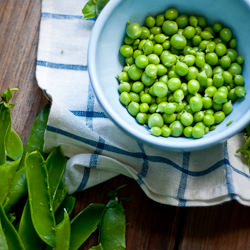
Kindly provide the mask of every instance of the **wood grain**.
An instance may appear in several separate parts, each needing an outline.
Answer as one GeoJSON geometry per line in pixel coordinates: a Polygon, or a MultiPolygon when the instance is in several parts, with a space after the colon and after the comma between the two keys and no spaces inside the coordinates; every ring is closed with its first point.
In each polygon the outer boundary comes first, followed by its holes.
{"type": "MultiPolygon", "coordinates": [[[[159,204],[146,197],[136,182],[125,177],[120,176],[76,195],[77,199],[74,215],[91,202],[101,203],[107,201],[107,194],[108,190],[125,183],[129,185],[121,191],[121,195],[125,197],[129,197],[130,201],[124,204],[126,209],[127,219],[127,249],[130,250],[203,250],[223,249],[241,250],[250,249],[250,225],[249,208],[240,205],[235,202],[231,202],[218,206],[206,208],[178,208],[159,204]]],[[[34,119],[38,113],[47,102],[42,92],[37,86],[35,78],[36,53],[37,49],[40,15],[40,0],[0,0],[0,92],[9,87],[18,87],[19,91],[12,100],[17,104],[13,110],[13,121],[14,127],[25,142],[34,119]]],[[[90,247],[97,244],[98,232],[96,232],[86,243],[81,249],[86,250],[90,247]]]]}

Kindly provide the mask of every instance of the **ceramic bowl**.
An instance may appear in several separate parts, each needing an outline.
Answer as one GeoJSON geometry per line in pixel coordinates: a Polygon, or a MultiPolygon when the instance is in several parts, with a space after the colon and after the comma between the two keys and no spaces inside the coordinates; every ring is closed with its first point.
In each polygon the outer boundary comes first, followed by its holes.
{"type": "Polygon", "coordinates": [[[241,0],[193,0],[189,1],[185,0],[142,0],[110,0],[97,19],[92,32],[89,44],[88,59],[89,75],[96,97],[106,113],[113,121],[117,125],[129,134],[139,140],[150,144],[154,146],[177,151],[188,151],[206,148],[224,141],[240,131],[250,122],[250,70],[250,47],[248,44],[250,40],[250,2],[241,0]],[[243,75],[245,80],[246,96],[242,101],[237,101],[234,105],[233,112],[225,118],[223,122],[217,126],[215,130],[208,133],[202,138],[198,139],[192,139],[181,137],[176,138],[172,137],[165,138],[152,136],[146,127],[138,124],[135,119],[129,114],[124,106],[119,101],[117,74],[121,72],[123,65],[123,59],[119,53],[119,49],[125,36],[125,30],[127,21],[143,24],[146,16],[165,12],[168,7],[174,7],[178,9],[179,13],[183,13],[201,15],[205,16],[207,20],[211,24],[218,21],[231,28],[234,36],[238,42],[237,49],[240,55],[244,57],[243,75]],[[231,125],[227,126],[228,121],[233,121],[231,125]]]}

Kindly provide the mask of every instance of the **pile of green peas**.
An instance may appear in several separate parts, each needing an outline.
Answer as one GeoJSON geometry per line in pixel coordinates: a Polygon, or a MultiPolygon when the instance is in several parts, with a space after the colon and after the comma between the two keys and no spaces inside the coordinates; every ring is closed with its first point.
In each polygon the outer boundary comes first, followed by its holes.
{"type": "Polygon", "coordinates": [[[216,125],[222,122],[226,116],[232,112],[234,102],[245,96],[244,80],[242,72],[243,57],[238,55],[236,48],[237,42],[232,33],[231,29],[218,22],[208,26],[206,19],[202,16],[179,14],[175,8],[169,8],[164,13],[153,16],[147,16],[143,27],[136,23],[127,23],[124,42],[120,49],[120,54],[126,58],[122,73],[118,74],[120,101],[127,109],[130,114],[135,117],[139,124],[148,126],[152,135],[166,137],[171,136],[175,137],[184,136],[188,138],[200,138],[210,131],[215,129],[216,125]]]}

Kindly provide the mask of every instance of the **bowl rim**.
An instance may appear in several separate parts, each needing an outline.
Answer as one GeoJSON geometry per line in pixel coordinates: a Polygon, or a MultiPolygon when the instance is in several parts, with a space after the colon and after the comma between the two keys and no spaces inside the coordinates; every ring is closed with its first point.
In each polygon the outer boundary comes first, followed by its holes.
{"type": "MultiPolygon", "coordinates": [[[[120,128],[132,137],[144,142],[152,146],[158,147],[174,151],[189,151],[198,150],[210,147],[220,143],[226,140],[244,129],[250,121],[250,108],[238,122],[237,120],[237,127],[234,123],[227,127],[222,133],[209,137],[202,138],[198,139],[186,138],[188,143],[186,143],[175,141],[168,141],[167,138],[162,139],[162,137],[154,137],[149,134],[147,134],[151,136],[145,136],[142,132],[138,133],[138,130],[132,128],[129,129],[125,126],[122,118],[114,112],[111,106],[106,98],[102,94],[102,90],[98,82],[97,75],[95,68],[96,48],[98,43],[101,32],[109,17],[115,10],[124,0],[112,0],[114,1],[109,1],[96,20],[90,36],[87,59],[90,82],[93,88],[96,97],[99,103],[104,110],[104,111],[113,122],[120,128]]],[[[241,0],[246,4],[247,4],[250,9],[250,5],[247,0],[241,0]]]]}

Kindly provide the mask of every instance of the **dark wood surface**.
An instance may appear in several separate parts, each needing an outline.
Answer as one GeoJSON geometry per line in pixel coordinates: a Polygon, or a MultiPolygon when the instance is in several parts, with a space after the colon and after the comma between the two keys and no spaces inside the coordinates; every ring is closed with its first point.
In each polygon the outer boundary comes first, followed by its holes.
{"type": "MultiPolygon", "coordinates": [[[[250,208],[241,205],[235,202],[229,202],[218,206],[203,208],[180,208],[159,204],[147,198],[135,181],[124,177],[118,177],[103,184],[76,195],[77,202],[74,214],[91,202],[107,202],[107,192],[110,188],[114,188],[121,184],[129,184],[121,193],[124,197],[130,197],[130,201],[125,204],[127,216],[127,249],[130,250],[196,250],[200,249],[205,250],[216,250],[220,249],[235,250],[241,250],[250,249],[250,208]]],[[[35,117],[47,101],[40,89],[36,86],[35,74],[36,54],[38,38],[40,15],[40,0],[0,0],[0,92],[9,87],[18,87],[19,91],[15,96],[13,101],[17,104],[13,110],[13,126],[25,142],[33,121],[35,117]]],[[[97,233],[95,233],[81,249],[87,249],[97,243],[97,233]]]]}

